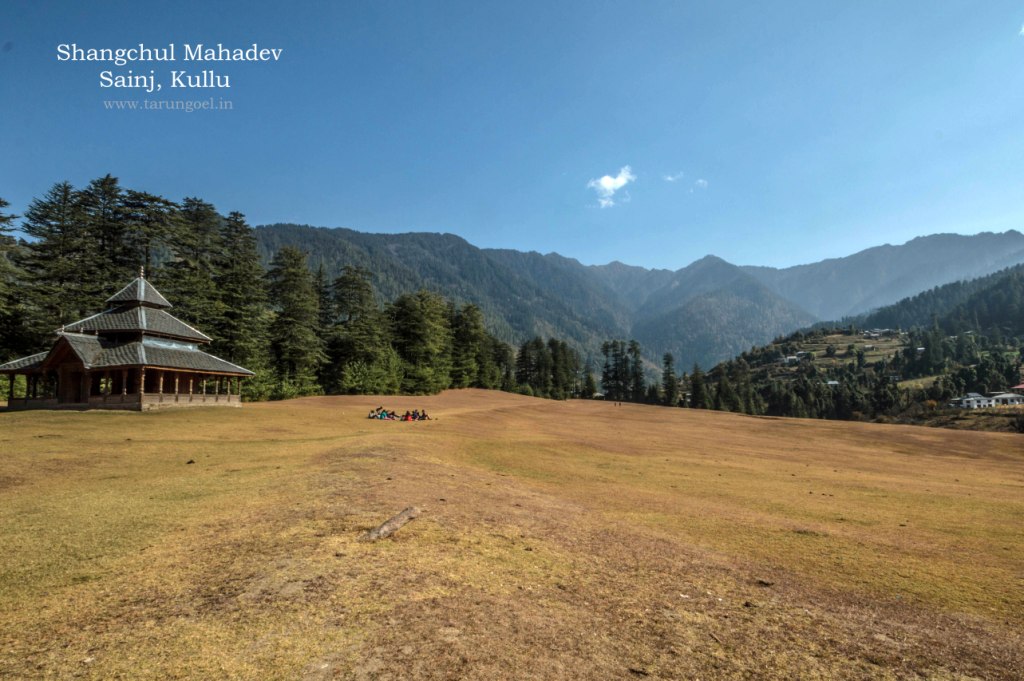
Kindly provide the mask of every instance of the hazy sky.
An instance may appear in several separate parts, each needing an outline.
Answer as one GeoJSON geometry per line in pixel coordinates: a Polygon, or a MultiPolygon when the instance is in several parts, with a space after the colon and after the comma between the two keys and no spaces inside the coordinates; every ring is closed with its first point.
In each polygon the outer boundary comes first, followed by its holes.
{"type": "Polygon", "coordinates": [[[793,265],[931,233],[1024,230],[1024,6],[1019,2],[559,2],[366,1],[362,2],[4,2],[0,7],[0,194],[19,213],[58,180],[79,186],[110,172],[126,186],[171,197],[200,196],[224,211],[239,210],[254,224],[292,222],[376,232],[429,231],[456,233],[479,246],[557,252],[591,263],[618,261],[676,269],[710,252],[738,264],[793,265]],[[176,63],[58,62],[57,45],[74,43],[85,49],[176,45],[176,63]],[[284,49],[277,63],[183,62],[183,44],[284,49]],[[121,111],[105,109],[104,99],[197,100],[231,100],[232,111],[121,111]],[[207,68],[230,77],[231,89],[169,91],[171,69],[197,74],[207,68]],[[100,72],[154,74],[162,92],[100,88],[100,72]]]}

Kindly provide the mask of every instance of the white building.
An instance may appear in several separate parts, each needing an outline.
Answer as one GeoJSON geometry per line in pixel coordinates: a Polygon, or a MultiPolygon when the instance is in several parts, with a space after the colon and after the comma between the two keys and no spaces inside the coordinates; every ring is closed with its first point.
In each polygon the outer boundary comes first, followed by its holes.
{"type": "Polygon", "coordinates": [[[978,393],[971,392],[964,396],[955,398],[950,402],[950,406],[959,408],[974,409],[996,406],[993,398],[987,397],[978,393]]]}
{"type": "Polygon", "coordinates": [[[993,395],[989,398],[994,401],[997,406],[1008,406],[1024,404],[1024,396],[1018,394],[1006,392],[1008,393],[1001,393],[993,395]]]}

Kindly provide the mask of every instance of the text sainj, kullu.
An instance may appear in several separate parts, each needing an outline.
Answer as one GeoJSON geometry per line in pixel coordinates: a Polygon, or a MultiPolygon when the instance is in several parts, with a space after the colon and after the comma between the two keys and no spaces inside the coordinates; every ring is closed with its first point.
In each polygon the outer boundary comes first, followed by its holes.
{"type": "MultiPolygon", "coordinates": [[[[165,48],[152,48],[140,43],[137,47],[125,48],[81,48],[75,43],[57,45],[57,61],[109,61],[121,66],[131,62],[159,61],[170,62],[176,61],[175,46],[172,42],[165,48]]],[[[283,52],[283,48],[260,48],[256,42],[246,48],[230,48],[219,43],[213,48],[200,44],[182,44],[184,52],[183,61],[211,62],[216,61],[279,61],[283,52]]],[[[229,75],[217,74],[213,69],[206,69],[197,74],[191,74],[183,70],[171,70],[170,75],[170,87],[175,88],[231,88],[229,75]]],[[[162,84],[156,82],[155,72],[151,69],[149,74],[136,74],[130,69],[124,74],[117,74],[109,70],[100,72],[100,87],[141,88],[151,93],[162,88],[162,84]]]]}

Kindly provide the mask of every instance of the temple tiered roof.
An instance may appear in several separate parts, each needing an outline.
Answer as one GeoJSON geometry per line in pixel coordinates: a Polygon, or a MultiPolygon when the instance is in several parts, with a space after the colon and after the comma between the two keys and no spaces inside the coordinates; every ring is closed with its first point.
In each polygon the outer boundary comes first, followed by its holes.
{"type": "Polygon", "coordinates": [[[136,303],[157,308],[169,308],[173,306],[141,275],[105,301],[113,305],[136,303]]]}
{"type": "Polygon", "coordinates": [[[199,349],[199,345],[211,343],[212,338],[167,312],[171,305],[141,274],[106,301],[110,306],[107,310],[61,327],[50,350],[0,364],[0,374],[9,374],[9,405],[20,408],[64,406],[149,409],[158,406],[184,406],[204,404],[225,404],[237,406],[240,401],[239,379],[255,375],[249,370],[199,349]],[[14,404],[14,376],[18,374],[26,375],[30,387],[21,403],[14,404]],[[173,392],[165,392],[164,379],[172,381],[173,392]],[[212,395],[206,392],[209,380],[214,384],[212,395]],[[221,394],[221,383],[227,384],[229,392],[221,394]],[[232,384],[237,392],[230,392],[232,384]]]}
{"type": "Polygon", "coordinates": [[[147,307],[139,304],[135,306],[125,305],[111,309],[65,326],[64,331],[87,333],[124,332],[138,332],[146,335],[188,340],[201,343],[209,343],[212,339],[162,309],[147,307]]]}

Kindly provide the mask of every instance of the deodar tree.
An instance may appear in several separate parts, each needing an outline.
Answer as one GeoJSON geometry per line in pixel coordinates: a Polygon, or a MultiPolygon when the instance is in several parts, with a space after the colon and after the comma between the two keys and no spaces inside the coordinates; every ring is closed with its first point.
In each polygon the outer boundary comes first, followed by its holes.
{"type": "Polygon", "coordinates": [[[418,293],[401,295],[390,307],[388,313],[391,325],[394,346],[402,362],[403,375],[401,385],[402,392],[410,394],[426,394],[435,393],[448,387],[451,381],[451,331],[448,321],[448,307],[442,296],[422,289],[418,293]]]}
{"type": "Polygon", "coordinates": [[[316,378],[320,364],[326,359],[322,351],[317,331],[319,322],[316,290],[313,277],[306,264],[306,255],[293,247],[283,247],[275,256],[267,276],[271,308],[275,313],[270,329],[271,346],[278,376],[277,395],[282,397],[315,394],[320,391],[316,378]]]}
{"type": "Polygon", "coordinates": [[[219,241],[221,247],[218,258],[215,262],[216,270],[214,281],[223,311],[212,348],[214,354],[254,371],[257,376],[244,383],[244,395],[249,399],[267,399],[273,392],[273,375],[268,343],[268,334],[271,315],[267,306],[266,284],[252,228],[246,223],[244,214],[232,211],[222,223],[219,241]]]}
{"type": "Polygon", "coordinates": [[[377,305],[371,281],[371,275],[367,270],[347,265],[332,286],[336,317],[334,327],[330,334],[327,348],[328,364],[325,370],[327,391],[356,394],[393,394],[401,389],[402,363],[392,345],[389,327],[384,314],[377,305]]]}

